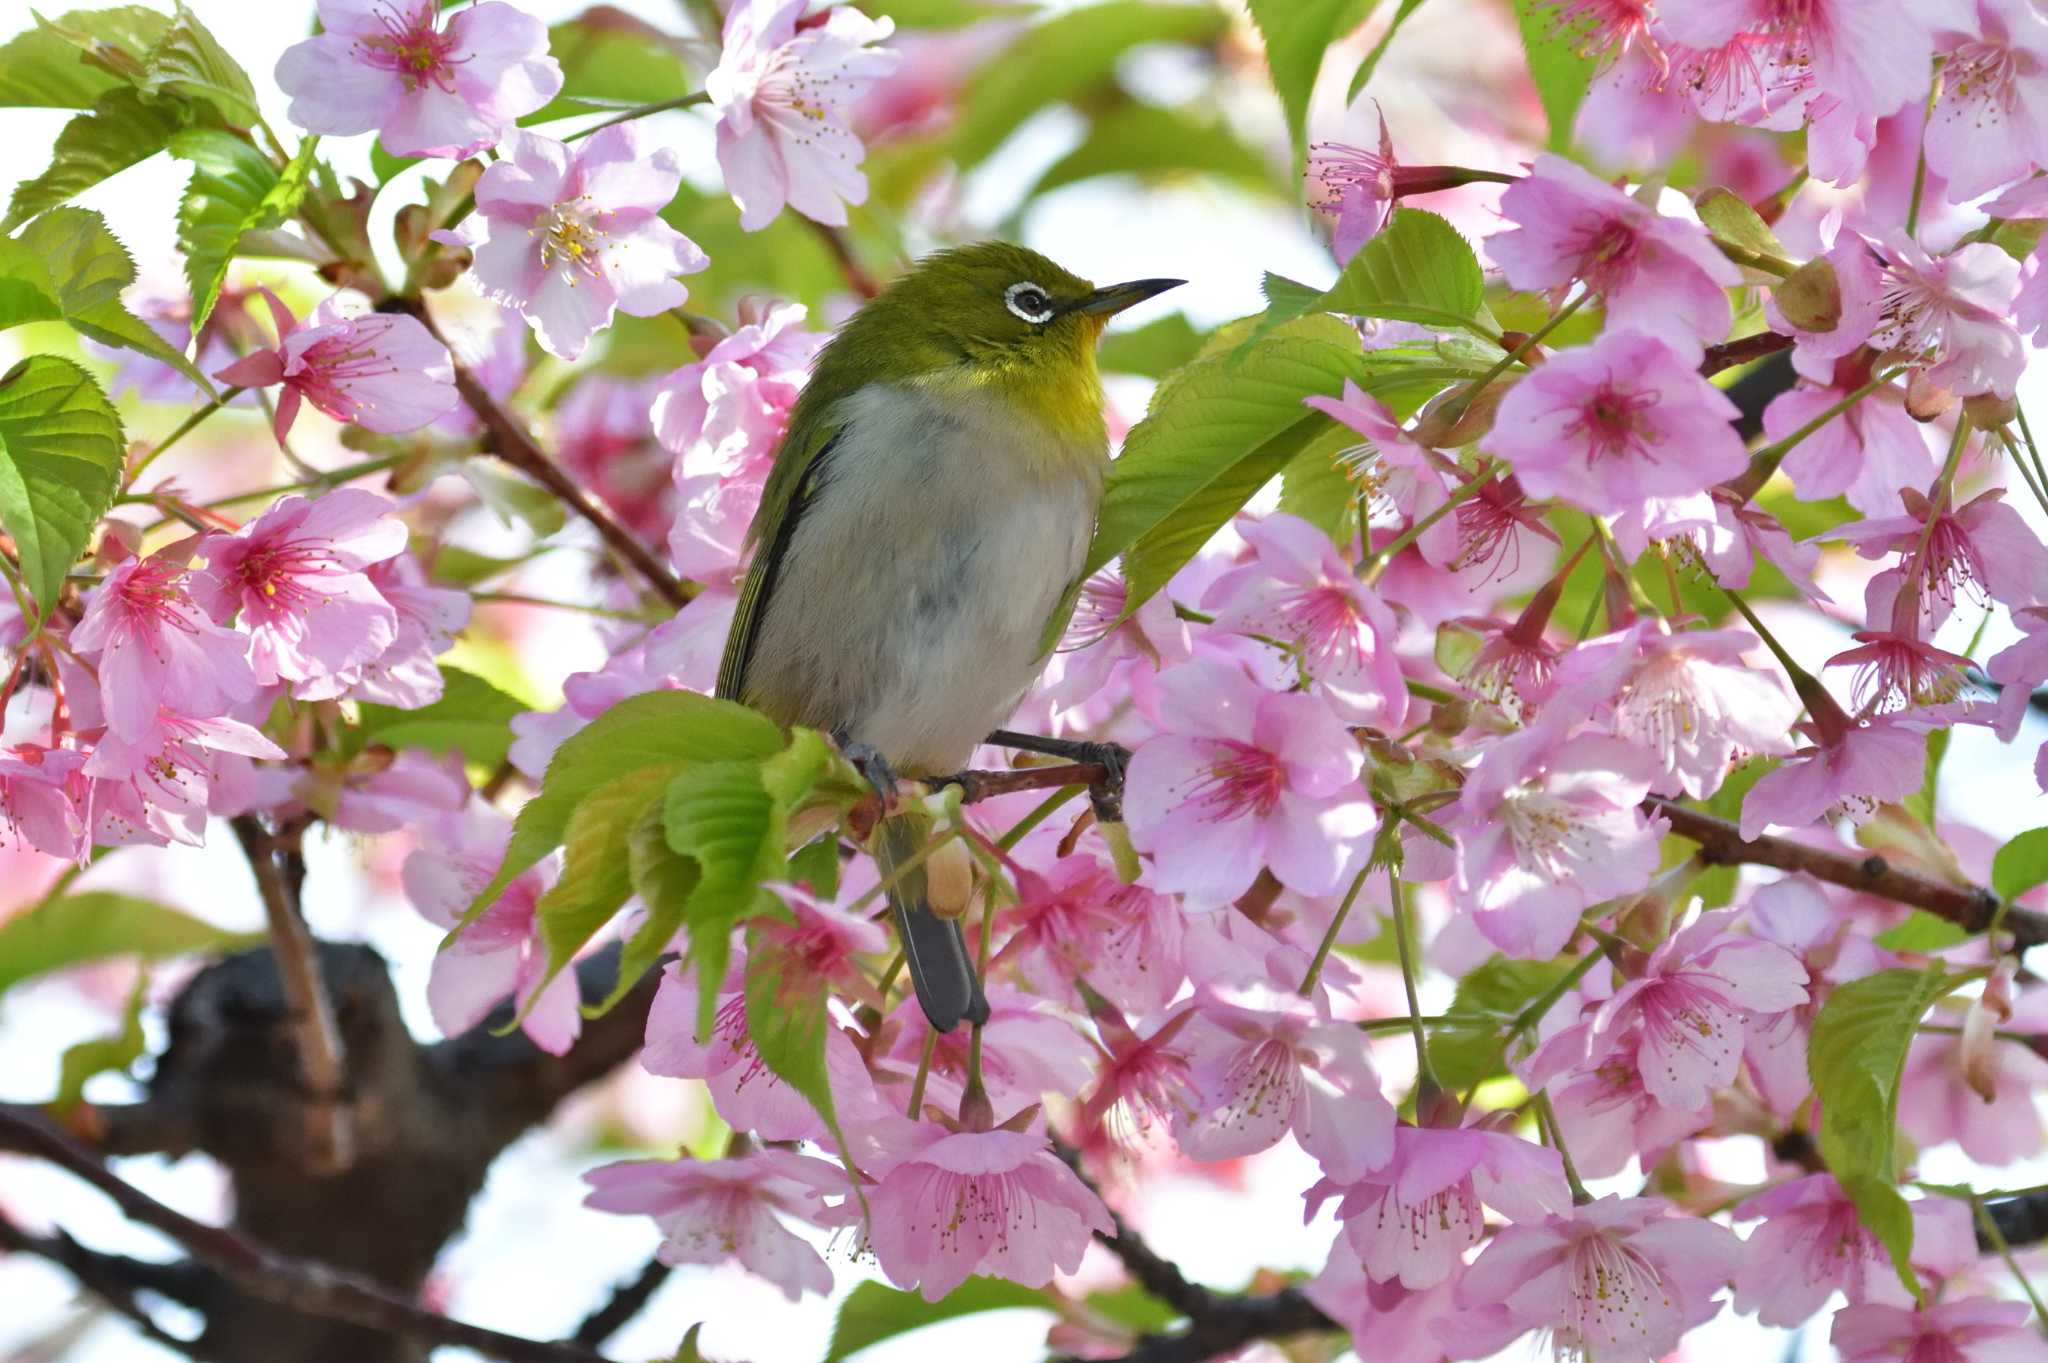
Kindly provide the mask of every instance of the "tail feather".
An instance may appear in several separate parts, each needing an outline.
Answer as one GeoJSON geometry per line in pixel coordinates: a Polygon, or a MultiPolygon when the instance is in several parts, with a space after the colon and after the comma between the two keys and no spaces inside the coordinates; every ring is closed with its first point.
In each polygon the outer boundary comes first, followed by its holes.
{"type": "MultiPolygon", "coordinates": [[[[940,1033],[950,1032],[964,1019],[977,1025],[986,1021],[990,1011],[958,922],[941,918],[927,907],[925,878],[921,867],[904,875],[889,893],[909,974],[921,1007],[932,1027],[940,1033]]],[[[877,842],[877,868],[886,879],[923,844],[916,818],[899,816],[885,821],[877,842]]]]}

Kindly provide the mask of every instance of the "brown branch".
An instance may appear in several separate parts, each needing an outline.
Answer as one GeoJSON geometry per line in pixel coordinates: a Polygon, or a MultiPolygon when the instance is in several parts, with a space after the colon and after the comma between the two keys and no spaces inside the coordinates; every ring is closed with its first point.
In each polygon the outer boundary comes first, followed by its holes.
{"type": "Polygon", "coordinates": [[[286,840],[281,847],[252,815],[239,815],[230,821],[251,866],[268,919],[272,947],[292,1021],[293,1049],[298,1075],[309,1098],[308,1170],[319,1177],[342,1172],[354,1165],[356,1141],[352,1114],[346,1100],[345,1055],[333,1004],[315,957],[315,944],[302,914],[298,891],[304,872],[298,849],[303,827],[296,825],[282,834],[286,840]],[[281,855],[296,869],[288,879],[281,855]]]}
{"type": "Polygon", "coordinates": [[[881,287],[870,272],[857,259],[843,229],[805,218],[819,236],[838,265],[849,286],[865,299],[874,299],[881,291],[881,287]]]}
{"type": "MultiPolygon", "coordinates": [[[[1116,1257],[1139,1286],[1189,1319],[1183,1331],[1143,1335],[1118,1363],[1196,1363],[1229,1353],[1254,1340],[1279,1338],[1298,1333],[1341,1331],[1341,1327],[1293,1287],[1271,1294],[1221,1294],[1188,1279],[1178,1265],[1158,1254],[1111,1208],[1112,1233],[1094,1235],[1116,1257]]],[[[1057,1139],[1052,1150],[1093,1191],[1100,1191],[1083,1166],[1079,1151],[1057,1139]]]]}
{"type": "Polygon", "coordinates": [[[439,1345],[464,1347],[513,1363],[604,1363],[603,1356],[579,1345],[533,1340],[459,1322],[420,1307],[362,1275],[286,1256],[236,1231],[199,1222],[163,1204],[117,1176],[92,1155],[47,1126],[0,1111],[0,1142],[61,1167],[107,1194],[129,1219],[168,1235],[201,1264],[221,1274],[246,1294],[297,1312],[439,1345]]]}
{"type": "Polygon", "coordinates": [[[680,609],[691,600],[689,592],[664,564],[602,504],[585,493],[568,474],[542,451],[529,432],[499,404],[464,366],[455,366],[456,388],[489,434],[492,452],[500,459],[530,477],[594,527],[608,548],[644,578],[671,606],[680,609]]]}
{"type": "Polygon", "coordinates": [[[989,771],[961,771],[932,784],[958,784],[962,789],[962,804],[969,804],[1003,795],[1026,791],[1074,786],[1099,787],[1111,780],[1111,773],[1103,764],[1090,762],[989,771]]]}
{"type": "Polygon", "coordinates": [[[1816,879],[1896,901],[1954,923],[1971,932],[1988,931],[1995,919],[2021,949],[2048,943],[2048,916],[2016,906],[2006,906],[2001,919],[1999,896],[1981,886],[1959,885],[1895,866],[1879,855],[1857,856],[1851,852],[1815,846],[1769,835],[1745,841],[1734,823],[1656,796],[1644,801],[1645,811],[1668,819],[1672,831],[1699,844],[1699,858],[1711,865],[1753,864],[1810,875],[1816,879]]]}
{"type": "Polygon", "coordinates": [[[598,1348],[642,1310],[671,1274],[672,1267],[658,1258],[651,1258],[633,1279],[618,1285],[606,1302],[587,1316],[572,1335],[573,1343],[590,1348],[598,1348]]]}
{"type": "Polygon", "coordinates": [[[188,1262],[158,1263],[90,1250],[60,1231],[50,1236],[32,1235],[0,1213],[0,1252],[29,1254],[43,1259],[68,1272],[78,1283],[130,1321],[147,1336],[177,1353],[189,1352],[191,1343],[164,1332],[143,1306],[138,1295],[149,1291],[183,1304],[192,1305],[203,1295],[198,1289],[204,1272],[188,1262]]]}
{"type": "Polygon", "coordinates": [[[1709,377],[1724,371],[1790,348],[1795,344],[1794,338],[1767,331],[1707,348],[1698,372],[1709,377]]]}

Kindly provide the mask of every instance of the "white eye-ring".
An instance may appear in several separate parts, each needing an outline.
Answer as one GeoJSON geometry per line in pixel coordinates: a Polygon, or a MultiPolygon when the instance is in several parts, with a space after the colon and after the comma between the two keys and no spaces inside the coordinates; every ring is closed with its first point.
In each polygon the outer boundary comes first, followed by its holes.
{"type": "Polygon", "coordinates": [[[1005,305],[1012,314],[1028,323],[1039,324],[1049,321],[1056,313],[1050,297],[1041,286],[1029,281],[1021,281],[1010,286],[1004,293],[1005,305]]]}

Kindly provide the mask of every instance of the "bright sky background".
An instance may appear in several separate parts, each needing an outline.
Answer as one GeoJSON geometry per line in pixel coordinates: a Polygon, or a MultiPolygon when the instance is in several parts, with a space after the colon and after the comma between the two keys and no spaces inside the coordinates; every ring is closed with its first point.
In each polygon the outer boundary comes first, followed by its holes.
{"type": "MultiPolygon", "coordinates": [[[[606,1160],[578,1154],[592,1127],[626,1125],[657,1144],[694,1125],[685,1085],[636,1074],[502,1157],[442,1267],[455,1316],[516,1333],[560,1336],[652,1251],[651,1225],[583,1210],[572,1171],[606,1160]]],[[[1092,182],[1048,196],[1024,219],[1023,240],[1097,281],[1172,274],[1192,281],[1168,299],[1204,326],[1259,309],[1263,270],[1321,282],[1334,273],[1328,254],[1294,214],[1218,189],[1143,192],[1115,182],[1092,182]]],[[[1153,1244],[1199,1279],[1227,1289],[1242,1286],[1253,1267],[1319,1268],[1333,1225],[1301,1226],[1298,1195],[1317,1175],[1291,1143],[1248,1165],[1252,1197],[1187,1180],[1166,1187],[1137,1214],[1153,1244]]],[[[691,1322],[707,1321],[702,1343],[709,1356],[763,1363],[816,1363],[823,1355],[839,1299],[862,1274],[841,1249],[829,1252],[841,1292],[790,1304],[773,1288],[736,1270],[681,1270],[612,1348],[616,1358],[666,1357],[691,1322]]],[[[359,846],[330,836],[314,845],[309,916],[324,935],[366,938],[398,964],[398,987],[422,1036],[433,1034],[422,1005],[426,966],[438,934],[395,898],[391,864],[365,872],[359,846]]],[[[1430,108],[1404,61],[1444,79],[1503,31],[1497,20],[1474,16],[1481,0],[1439,0],[1416,15],[1373,87],[1403,131],[1488,165],[1483,138],[1430,108]]],[[[70,983],[22,988],[0,999],[0,1100],[38,1100],[52,1091],[62,1047],[105,1030],[109,1012],[70,983]]],[[[215,837],[203,852],[123,853],[84,883],[143,891],[236,927],[262,921],[247,870],[231,839],[215,837]]],[[[1976,729],[1958,735],[1944,792],[1954,811],[2001,836],[2048,821],[2027,760],[2048,727],[2033,719],[2018,748],[2001,748],[1976,729]]],[[[128,1226],[103,1200],[38,1164],[0,1161],[0,1204],[35,1223],[47,1218],[96,1248],[162,1254],[164,1241],[128,1226]]],[[[103,212],[148,276],[169,274],[183,165],[160,156],[93,189],[78,201],[103,212]]],[[[188,0],[254,77],[272,125],[285,129],[284,104],[268,75],[279,53],[311,31],[311,0],[188,0]]],[[[968,1356],[978,1363],[1024,1363],[1044,1357],[1042,1313],[997,1313],[949,1323],[865,1354],[874,1363],[968,1356]]],[[[968,184],[969,215],[993,223],[1014,191],[1069,147],[1077,126],[1057,111],[1037,119],[968,184]]],[[[38,1262],[0,1259],[0,1358],[69,1317],[70,1282],[38,1262]]],[[[125,1174],[193,1215],[220,1216],[224,1189],[204,1159],[126,1161],[125,1174]]],[[[0,188],[41,171],[65,112],[9,109],[0,141],[0,188]]],[[[1688,1340],[1691,1358],[1784,1357],[1785,1337],[1728,1314],[1688,1340]]],[[[542,688],[603,658],[581,628],[526,654],[542,688]]],[[[170,1357],[116,1324],[99,1324],[71,1356],[83,1363],[129,1363],[170,1357]]],[[[694,176],[711,177],[709,122],[677,112],[654,124],[682,150],[694,176]]],[[[1837,650],[1823,624],[1783,614],[1795,653],[1817,659],[1837,650]]],[[[1136,53],[1142,79],[1168,96],[1188,78],[1170,55],[1136,53]]],[[[367,172],[368,136],[323,143],[341,170],[367,172]]],[[[666,0],[621,0],[622,9],[675,28],[682,8],[666,0]]],[[[2048,1160],[1990,1174],[1985,1186],[2017,1186],[2048,1179],[2048,1160]]],[[[551,23],[584,8],[567,0],[518,0],[551,23]]],[[[1959,1157],[1928,1160],[1926,1177],[1963,1179],[1976,1173],[1959,1157]]],[[[23,0],[0,0],[0,39],[27,22],[23,0]]],[[[1326,83],[1320,108],[1334,118],[1343,76],[1326,83]]],[[[1143,389],[1117,389],[1130,420],[1142,411],[1143,389]]],[[[2038,365],[2024,386],[2038,409],[2048,378],[2038,365]]],[[[1823,1323],[1799,1356],[1827,1358],[1823,1323]]],[[[1760,1178],[1752,1160],[1738,1160],[1726,1176],[1760,1178]]],[[[112,974],[96,982],[102,997],[126,987],[112,974]]],[[[1485,232],[1485,216],[1459,215],[1468,231],[1485,232]]],[[[1277,129],[1277,107],[1250,113],[1277,129]]],[[[2039,527],[2039,512],[2023,497],[2017,503],[2039,527]]],[[[1503,1357],[1536,1357],[1526,1342],[1503,1357]]],[[[1083,1274],[1108,1276],[1094,1259],[1083,1274]]]]}

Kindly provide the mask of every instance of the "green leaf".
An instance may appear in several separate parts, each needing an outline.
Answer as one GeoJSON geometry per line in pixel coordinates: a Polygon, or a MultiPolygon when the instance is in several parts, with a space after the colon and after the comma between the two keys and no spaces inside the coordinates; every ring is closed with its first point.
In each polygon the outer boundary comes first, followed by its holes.
{"type": "Polygon", "coordinates": [[[173,136],[168,147],[174,156],[193,162],[195,168],[179,210],[179,244],[186,254],[186,272],[193,298],[192,330],[196,336],[215,304],[243,234],[277,226],[296,211],[309,186],[317,137],[307,137],[282,175],[254,145],[236,135],[215,129],[193,128],[173,136]]]}
{"type": "Polygon", "coordinates": [[[2048,882],[2048,826],[2022,832],[1999,849],[1994,858],[1992,869],[1992,887],[2001,899],[2009,901],[2035,887],[2048,882]]]}
{"type": "Polygon", "coordinates": [[[119,1029],[111,1035],[92,1038],[67,1047],[61,1055],[58,1089],[49,1105],[61,1112],[73,1108],[82,1101],[85,1082],[101,1072],[124,1071],[146,1052],[146,1039],[141,1023],[141,1013],[147,994],[148,978],[146,973],[139,973],[123,1009],[119,1029]]]}
{"type": "Polygon", "coordinates": [[[1514,0],[1514,7],[1530,72],[1549,124],[1548,147],[1560,152],[1571,143],[1574,120],[1597,69],[1596,59],[1581,55],[1586,25],[1559,27],[1556,6],[1548,0],[1514,0]]]}
{"type": "Polygon", "coordinates": [[[765,757],[783,747],[780,732],[772,722],[747,707],[685,691],[660,691],[629,697],[608,709],[562,744],[548,765],[540,792],[519,809],[504,860],[494,878],[472,902],[463,919],[465,925],[498,897],[508,883],[562,844],[576,806],[597,789],[622,776],[650,767],[673,767],[765,757]]]}
{"type": "Polygon", "coordinates": [[[1159,42],[1208,43],[1223,34],[1229,22],[1223,11],[1207,5],[1155,4],[1140,0],[1108,0],[1066,12],[1031,28],[995,56],[965,83],[954,124],[937,149],[967,170],[992,154],[1028,117],[1048,105],[1072,98],[1110,82],[1122,55],[1141,44],[1159,42]]]}
{"type": "Polygon", "coordinates": [[[1913,1226],[1910,1206],[1890,1179],[1867,1174],[1857,1174],[1837,1180],[1856,1208],[1859,1220],[1886,1248],[1901,1281],[1917,1300],[1924,1300],[1924,1292],[1910,1263],[1913,1241],[1913,1226]]]}
{"type": "Polygon", "coordinates": [[[151,102],[133,88],[123,86],[103,93],[90,108],[69,120],[55,141],[49,166],[39,175],[16,186],[0,231],[10,231],[22,222],[81,193],[122,170],[166,149],[171,138],[190,124],[189,107],[175,101],[151,102]]]}
{"type": "Polygon", "coordinates": [[[1131,174],[1153,179],[1177,174],[1203,176],[1230,182],[1256,192],[1279,195],[1287,192],[1266,157],[1241,141],[1217,118],[1148,104],[1126,104],[1097,117],[1081,143],[1049,167],[1025,196],[1027,200],[1067,185],[1104,175],[1131,174]]]}
{"type": "Polygon", "coordinates": [[[686,1332],[676,1352],[668,1363],[708,1363],[700,1351],[698,1340],[703,1326],[703,1321],[692,1324],[686,1332]]]}
{"type": "Polygon", "coordinates": [[[1421,6],[1424,0],[1402,0],[1387,29],[1360,65],[1348,88],[1346,98],[1347,104],[1356,99],[1369,82],[1377,67],[1408,17],[1421,6]]]}
{"type": "Polygon", "coordinates": [[[840,842],[836,832],[817,837],[790,856],[790,873],[793,880],[807,887],[812,894],[829,901],[837,897],[840,881],[841,865],[840,842]]]}
{"type": "Polygon", "coordinates": [[[86,109],[107,92],[127,87],[129,79],[108,69],[109,65],[124,66],[139,74],[143,59],[169,25],[167,16],[143,6],[129,5],[104,9],[71,11],[52,22],[36,16],[36,25],[0,46],[0,106],[86,109]],[[96,47],[103,53],[100,63],[89,62],[85,52],[96,47]]]}
{"type": "Polygon", "coordinates": [[[155,97],[175,97],[209,104],[231,127],[249,128],[261,121],[250,77],[180,0],[172,22],[146,56],[140,83],[143,93],[155,97]]]}
{"type": "Polygon", "coordinates": [[[1919,953],[1930,953],[1945,950],[1967,940],[1972,935],[1959,925],[1916,908],[1904,921],[1876,936],[1874,940],[1877,945],[1891,951],[1919,953]]]}
{"type": "Polygon", "coordinates": [[[0,240],[0,331],[26,321],[63,319],[81,334],[103,344],[131,349],[173,366],[210,395],[213,387],[183,354],[126,309],[120,295],[136,274],[130,257],[96,211],[62,207],[40,215],[15,238],[0,240]]]}
{"type": "Polygon", "coordinates": [[[1357,517],[1360,489],[1336,456],[1360,443],[1357,433],[1333,421],[1322,434],[1310,440],[1282,469],[1279,510],[1311,522],[1335,541],[1357,534],[1357,517]]]}
{"type": "MultiPolygon", "coordinates": [[[[1554,985],[1572,967],[1569,961],[1526,961],[1495,955],[1460,980],[1450,1011],[1457,1014],[1476,1013],[1514,1015],[1554,985]]],[[[1502,1056],[1501,1041],[1506,1025],[1460,1024],[1432,1028],[1429,1034],[1429,1057],[1441,1081],[1452,1090],[1461,1090],[1503,1071],[1495,1062],[1502,1056]]]]}
{"type": "Polygon", "coordinates": [[[1830,1170],[1856,1202],[1868,1228],[1885,1238],[1903,1282],[1918,1295],[1919,1287],[1907,1261],[1911,1242],[1910,1218],[1899,1229],[1894,1207],[1874,1189],[1895,1183],[1896,1112],[1903,1064],[1920,1019],[1934,1003],[1951,991],[1963,977],[1946,976],[1937,962],[1923,971],[1891,969],[1836,987],[1815,1019],[1808,1047],[1808,1070],[1821,1108],[1820,1150],[1830,1170]]]}
{"type": "Polygon", "coordinates": [[[527,477],[492,458],[480,456],[463,460],[460,470],[462,476],[478,494],[479,498],[508,527],[524,523],[537,537],[544,538],[561,530],[566,523],[566,512],[559,498],[527,477]]]}
{"type": "Polygon", "coordinates": [[[941,1321],[993,1310],[1032,1307],[1052,1308],[1046,1291],[986,1277],[970,1277],[938,1302],[927,1302],[916,1293],[899,1291],[873,1281],[859,1283],[841,1306],[824,1363],[837,1363],[880,1342],[941,1321]]]}
{"type": "Polygon", "coordinates": [[[417,748],[437,755],[458,752],[470,763],[492,768],[504,761],[513,740],[509,721],[531,708],[483,678],[457,667],[442,667],[444,687],[442,698],[419,709],[403,709],[367,703],[359,706],[358,736],[362,744],[380,744],[394,749],[417,748]]]}
{"type": "Polygon", "coordinates": [[[1108,334],[1102,343],[1098,357],[1101,368],[1114,372],[1135,374],[1158,379],[1194,358],[1201,347],[1203,338],[1183,314],[1175,312],[1133,330],[1108,334]]]}
{"type": "Polygon", "coordinates": [[[635,823],[628,836],[628,868],[633,889],[648,912],[622,947],[618,979],[612,991],[594,1007],[586,1006],[585,1012],[593,1016],[610,1010],[659,959],[686,919],[688,902],[698,880],[697,862],[677,854],[666,843],[663,805],[650,806],[635,823]]]}
{"type": "Polygon", "coordinates": [[[690,766],[674,777],[667,786],[663,818],[668,847],[698,864],[698,880],[688,902],[685,921],[690,934],[690,955],[699,969],[699,1037],[708,1039],[717,995],[729,957],[731,928],[774,903],[759,887],[784,867],[783,847],[787,814],[763,784],[763,767],[759,761],[725,761],[690,766]]]}
{"type": "Polygon", "coordinates": [[[1931,732],[1928,738],[1923,783],[1920,790],[1907,796],[1903,804],[1929,831],[1935,828],[1941,767],[1948,752],[1953,730],[1944,728],[1931,732]]]}
{"type": "Polygon", "coordinates": [[[1329,418],[1302,405],[1306,394],[1339,394],[1343,379],[1360,374],[1359,356],[1334,343],[1277,335],[1255,344],[1240,363],[1228,355],[1199,361],[1170,377],[1157,391],[1146,418],[1130,432],[1120,458],[1112,465],[1084,576],[1121,555],[1128,588],[1126,617],[1161,587],[1261,487],[1329,425],[1329,418]]]}
{"type": "Polygon", "coordinates": [[[247,934],[233,933],[155,901],[113,892],[82,892],[50,901],[0,924],[0,995],[23,981],[57,970],[96,961],[131,956],[146,960],[164,959],[191,952],[227,949],[254,940],[247,934]]]}
{"type": "Polygon", "coordinates": [[[1470,244],[1445,218],[1422,210],[1401,207],[1396,209],[1387,227],[1360,249],[1318,305],[1324,310],[1352,315],[1402,320],[1435,327],[1465,327],[1474,321],[1484,301],[1484,277],[1470,244]]]}
{"type": "Polygon", "coordinates": [[[779,938],[749,928],[744,990],[748,1032],[758,1054],[770,1070],[809,1101],[843,1148],[826,1065],[829,990],[818,974],[793,956],[779,938]]]}
{"type": "Polygon", "coordinates": [[[576,807],[567,825],[562,875],[535,906],[540,936],[547,953],[544,979],[529,997],[537,999],[539,990],[558,973],[624,905],[633,891],[630,852],[631,834],[648,812],[661,804],[664,790],[674,771],[670,767],[649,767],[622,776],[588,795],[576,807]]]}
{"type": "Polygon", "coordinates": [[[90,375],[76,362],[46,354],[30,355],[0,378],[0,526],[15,538],[25,584],[46,613],[99,520],[111,504],[125,460],[125,440],[119,418],[90,375]]]}
{"type": "Polygon", "coordinates": [[[863,0],[861,10],[874,16],[891,18],[899,28],[943,29],[961,27],[987,18],[1005,15],[1014,16],[1016,11],[1009,5],[989,3],[985,0],[863,0]]]}
{"type": "Polygon", "coordinates": [[[1327,50],[1332,42],[1358,25],[1370,12],[1377,0],[1249,0],[1250,12],[1263,37],[1272,83],[1281,101],[1293,149],[1297,169],[1306,161],[1308,105],[1327,50]]]}
{"type": "Polygon", "coordinates": [[[694,91],[681,42],[650,25],[612,9],[605,20],[576,19],[554,25],[549,30],[550,52],[563,71],[563,86],[554,101],[519,120],[522,127],[593,111],[583,100],[593,96],[637,106],[679,98],[694,91]]]}

